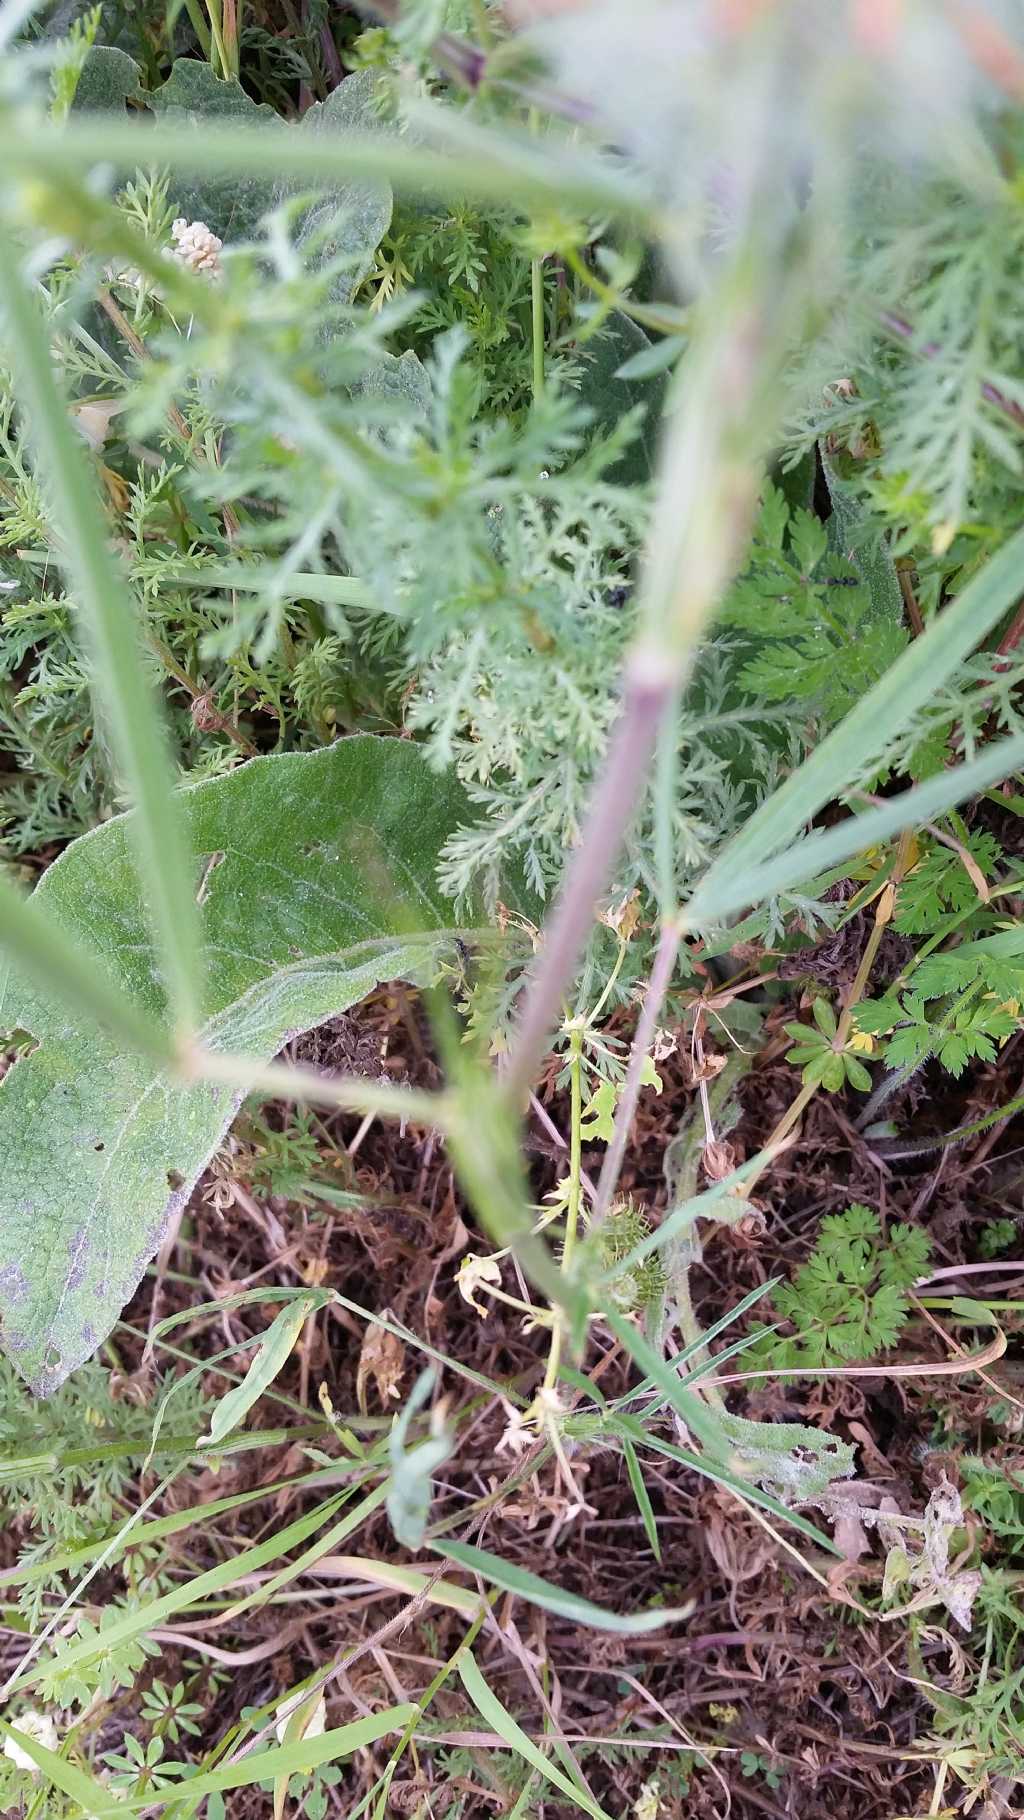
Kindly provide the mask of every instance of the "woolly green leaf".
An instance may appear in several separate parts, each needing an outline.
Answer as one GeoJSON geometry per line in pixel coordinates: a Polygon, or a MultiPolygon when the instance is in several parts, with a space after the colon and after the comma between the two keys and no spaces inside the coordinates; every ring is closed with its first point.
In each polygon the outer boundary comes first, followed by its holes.
{"type": "MultiPolygon", "coordinates": [[[[174,62],[169,79],[148,97],[151,108],[186,136],[201,137],[205,123],[213,119],[260,130],[260,136],[287,132],[273,108],[253,101],[238,82],[220,80],[206,61],[179,59],[174,62]]],[[[267,176],[231,174],[213,175],[211,170],[191,177],[176,175],[169,195],[179,214],[191,222],[200,220],[225,241],[240,241],[250,237],[274,199],[274,184],[267,176]]]]}
{"type": "MultiPolygon", "coordinates": [[[[339,268],[331,279],[331,292],[336,302],[346,303],[371,266],[373,254],[390,225],[393,202],[392,188],[386,180],[361,178],[330,186],[302,215],[296,238],[314,269],[336,264],[339,268]]],[[[377,83],[376,72],[366,68],[347,77],[325,100],[307,111],[298,130],[302,135],[330,135],[355,131],[367,134],[394,130],[374,106],[377,83]]],[[[279,189],[276,200],[281,201],[298,193],[295,185],[279,189]]]]}
{"type": "MultiPolygon", "coordinates": [[[[361,736],[312,753],[258,759],[234,773],[181,792],[180,801],[195,862],[208,973],[206,1048],[271,1058],[289,1038],[358,1002],[381,979],[430,980],[449,938],[453,910],[433,882],[444,839],[469,813],[460,785],[430,772],[420,752],[408,743],[361,736]]],[[[14,975],[0,998],[0,1021],[29,1030],[40,1046],[10,1071],[0,1087],[0,1144],[6,1161],[0,1191],[0,1310],[5,1348],[33,1387],[48,1393],[101,1342],[231,1123],[243,1095],[231,1084],[179,1085],[123,1045],[76,1024],[65,1007],[14,975]]],[[[156,1023],[165,1009],[131,858],[128,817],[117,818],[73,844],[46,874],[35,894],[55,922],[90,945],[106,971],[156,1023]]]]}
{"type": "Polygon", "coordinates": [[[836,1479],[850,1477],[854,1470],[854,1449],[850,1444],[823,1430],[796,1423],[754,1421],[724,1412],[718,1417],[722,1432],[732,1443],[738,1460],[764,1488],[784,1501],[797,1504],[815,1499],[836,1479]]]}
{"type": "Polygon", "coordinates": [[[638,356],[646,362],[652,352],[651,344],[643,329],[624,313],[613,311],[598,333],[580,351],[586,362],[581,388],[581,399],[594,413],[596,430],[603,435],[615,431],[626,412],[639,406],[644,418],[635,439],[607,472],[607,478],[620,484],[634,484],[649,480],[653,472],[661,411],[667,387],[667,375],[663,369],[648,377],[649,367],[640,378],[637,374],[638,356]]]}
{"type": "Polygon", "coordinates": [[[137,63],[123,51],[112,46],[94,45],[89,52],[79,77],[72,105],[72,112],[105,111],[122,111],[128,101],[139,101],[143,99],[140,82],[141,71],[137,63]]]}

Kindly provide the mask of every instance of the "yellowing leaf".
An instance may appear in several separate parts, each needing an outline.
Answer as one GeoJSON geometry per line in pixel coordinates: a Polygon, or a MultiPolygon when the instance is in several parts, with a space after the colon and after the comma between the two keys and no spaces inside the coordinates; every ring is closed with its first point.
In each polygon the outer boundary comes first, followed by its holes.
{"type": "Polygon", "coordinates": [[[614,1114],[618,1096],[615,1084],[610,1081],[602,1081],[590,1098],[584,1110],[584,1121],[581,1125],[581,1136],[588,1141],[596,1139],[607,1142],[612,1139],[614,1128],[614,1114]]]}

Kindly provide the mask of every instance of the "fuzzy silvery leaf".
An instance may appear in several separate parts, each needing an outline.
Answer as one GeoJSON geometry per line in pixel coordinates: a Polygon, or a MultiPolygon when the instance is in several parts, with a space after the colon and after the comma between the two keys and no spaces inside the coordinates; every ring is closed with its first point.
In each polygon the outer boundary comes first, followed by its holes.
{"type": "Polygon", "coordinates": [[[579,350],[584,369],[580,390],[581,400],[593,411],[595,432],[607,436],[618,429],[626,413],[636,408],[641,419],[625,450],[605,473],[606,480],[625,485],[649,481],[654,471],[660,417],[669,379],[664,370],[647,377],[624,374],[621,369],[634,363],[636,355],[650,353],[652,344],[642,328],[623,312],[613,310],[599,331],[579,350]]]}
{"type": "MultiPolygon", "coordinates": [[[[310,204],[301,217],[294,237],[313,269],[320,270],[329,265],[337,267],[330,283],[334,302],[347,303],[372,264],[373,254],[390,225],[393,205],[392,189],[388,181],[362,178],[334,183],[310,204]]],[[[395,131],[374,106],[377,79],[373,70],[362,70],[346,78],[323,102],[310,107],[296,130],[304,134],[330,135],[349,132],[395,131]]],[[[308,186],[281,186],[275,199],[282,203],[291,196],[308,194],[308,186]]]]}
{"type": "Polygon", "coordinates": [[[730,1443],[757,1483],[787,1504],[796,1505],[817,1500],[833,1481],[850,1477],[854,1469],[854,1451],[851,1445],[826,1431],[797,1423],[751,1421],[731,1414],[722,1414],[718,1419],[722,1434],[730,1443]]]}
{"type": "Polygon", "coordinates": [[[101,111],[121,113],[128,101],[142,101],[141,71],[135,60],[121,50],[109,45],[93,45],[89,51],[79,77],[72,105],[72,112],[101,111]]]}
{"type": "MultiPolygon", "coordinates": [[[[420,750],[405,742],[359,735],[314,752],[266,757],[182,793],[202,912],[207,975],[203,1040],[210,1049],[270,1059],[289,1038],[349,1008],[382,980],[429,981],[452,945],[452,909],[434,884],[440,848],[467,813],[466,795],[455,781],[430,771],[420,750]]],[[[0,1088],[0,1315],[3,1347],[35,1390],[49,1393],[101,1343],[139,1282],[172,1216],[183,1206],[238,1110],[242,1093],[218,1083],[181,1086],[12,974],[0,987],[0,1024],[29,1031],[38,1046],[10,1069],[0,1088]]],[[[128,817],[118,817],[75,842],[45,874],[35,894],[51,916],[90,947],[100,966],[158,1020],[165,1008],[128,841],[128,817]]]]}
{"type": "MultiPolygon", "coordinates": [[[[260,129],[260,133],[288,131],[270,106],[254,102],[238,82],[220,80],[207,62],[182,58],[175,61],[169,79],[147,97],[152,109],[180,127],[182,132],[201,133],[204,123],[212,119],[260,129]]],[[[272,206],[274,191],[273,181],[261,176],[175,174],[169,197],[177,213],[190,222],[202,221],[225,242],[237,242],[252,237],[262,216],[272,206]]]]}

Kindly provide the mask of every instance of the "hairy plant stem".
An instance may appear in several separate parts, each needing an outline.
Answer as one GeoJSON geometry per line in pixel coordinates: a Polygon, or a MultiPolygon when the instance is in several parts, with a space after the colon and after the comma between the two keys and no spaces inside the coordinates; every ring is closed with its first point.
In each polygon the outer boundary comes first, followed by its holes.
{"type": "MultiPolygon", "coordinates": [[[[532,396],[534,404],[538,403],[543,395],[545,376],[545,342],[543,260],[540,254],[536,254],[531,260],[531,337],[532,359],[532,396]]],[[[529,130],[534,137],[538,134],[540,126],[539,112],[534,106],[529,109],[529,130]]]]}
{"type": "Polygon", "coordinates": [[[634,660],[627,673],[623,706],[579,846],[570,862],[566,884],[544,939],[539,965],[528,988],[506,1081],[517,1097],[528,1090],[554,1017],[591,928],[596,901],[619,850],[643,788],[663,718],[674,693],[674,675],[660,681],[634,660]]]}
{"type": "Polygon", "coordinates": [[[538,256],[531,260],[531,325],[532,347],[532,394],[535,404],[543,395],[545,367],[544,356],[544,298],[542,261],[538,256]]]}
{"type": "Polygon", "coordinates": [[[517,1100],[528,1092],[546,1040],[589,933],[598,896],[611,871],[644,792],[660,734],[692,668],[702,632],[745,552],[762,474],[758,454],[774,416],[778,331],[773,323],[772,347],[766,351],[767,323],[758,305],[764,278],[743,260],[726,276],[702,313],[670,407],[640,602],[640,632],[626,663],[622,708],[594,794],[579,847],[569,861],[565,882],[524,999],[506,1079],[517,1100]]]}

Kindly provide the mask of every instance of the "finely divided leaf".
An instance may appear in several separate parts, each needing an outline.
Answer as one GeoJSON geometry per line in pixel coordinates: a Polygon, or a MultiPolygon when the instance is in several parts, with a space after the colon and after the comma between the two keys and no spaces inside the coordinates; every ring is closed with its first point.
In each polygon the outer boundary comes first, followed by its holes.
{"type": "MultiPolygon", "coordinates": [[[[384,979],[428,980],[451,940],[452,910],[433,882],[440,848],[470,812],[460,785],[430,772],[419,750],[408,743],[360,735],[316,752],[259,758],[232,774],[181,792],[202,914],[207,970],[206,1047],[269,1059],[293,1036],[348,1008],[384,979]]],[[[0,981],[0,1024],[29,1030],[39,1046],[11,1069],[0,1087],[0,1308],[4,1347],[34,1389],[48,1394],[101,1343],[235,1116],[242,1094],[218,1083],[182,1087],[42,994],[13,970],[5,988],[0,981]]],[[[35,894],[58,923],[91,947],[103,967],[157,1023],[165,1008],[130,852],[128,817],[120,817],[74,843],[45,875],[35,894]]]]}

